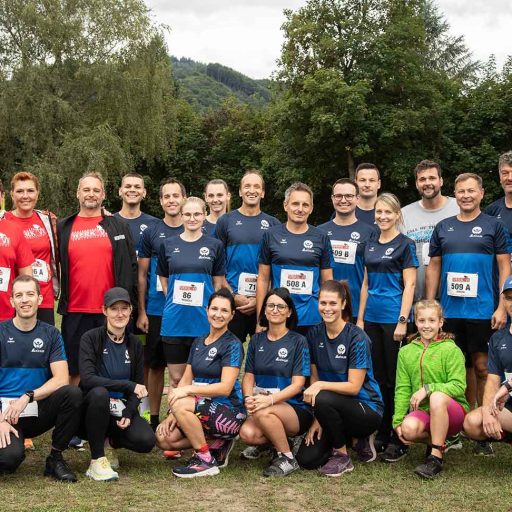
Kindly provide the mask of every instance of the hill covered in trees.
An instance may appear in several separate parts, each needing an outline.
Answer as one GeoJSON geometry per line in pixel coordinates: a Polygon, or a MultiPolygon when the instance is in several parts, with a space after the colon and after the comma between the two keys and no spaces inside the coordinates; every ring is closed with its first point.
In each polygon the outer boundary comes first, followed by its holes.
{"type": "Polygon", "coordinates": [[[171,57],[173,73],[180,96],[193,106],[195,110],[202,111],[212,108],[218,108],[229,97],[235,97],[239,102],[257,106],[262,106],[270,101],[270,93],[268,88],[269,80],[254,80],[230,68],[217,63],[204,64],[191,59],[171,57]]]}

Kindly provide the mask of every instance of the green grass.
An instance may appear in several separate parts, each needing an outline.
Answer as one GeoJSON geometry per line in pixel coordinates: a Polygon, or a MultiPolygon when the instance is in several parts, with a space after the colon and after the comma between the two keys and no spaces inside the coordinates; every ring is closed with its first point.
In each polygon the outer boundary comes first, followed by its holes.
{"type": "Polygon", "coordinates": [[[314,471],[301,471],[282,479],[266,479],[259,475],[266,461],[240,461],[238,455],[243,446],[239,443],[233,451],[229,466],[217,476],[185,481],[174,478],[170,470],[178,461],[165,461],[158,449],[147,455],[140,455],[120,450],[120,478],[118,482],[103,483],[90,481],[84,475],[89,463],[89,453],[68,450],[65,456],[79,476],[79,482],[75,484],[62,484],[43,477],[44,460],[49,448],[49,436],[34,439],[37,451],[27,453],[27,458],[16,474],[3,477],[0,481],[2,510],[17,511],[139,511],[146,510],[221,511],[407,511],[511,511],[512,489],[510,485],[510,468],[512,464],[512,452],[508,445],[494,444],[496,456],[491,458],[476,457],[471,454],[472,444],[466,441],[463,450],[449,452],[443,474],[435,481],[423,481],[413,474],[414,467],[421,461],[424,451],[423,447],[415,446],[408,457],[393,465],[377,462],[364,466],[354,460],[355,470],[339,478],[323,477],[314,471]]]}

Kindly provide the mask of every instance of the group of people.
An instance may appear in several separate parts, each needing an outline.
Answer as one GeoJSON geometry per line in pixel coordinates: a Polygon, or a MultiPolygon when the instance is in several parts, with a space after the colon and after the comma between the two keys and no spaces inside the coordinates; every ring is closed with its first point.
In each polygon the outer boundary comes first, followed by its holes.
{"type": "Polygon", "coordinates": [[[61,454],[68,446],[81,447],[88,440],[92,459],[86,475],[95,480],[117,480],[119,463],[116,448],[148,453],[156,444],[167,458],[181,459],[183,450],[193,448],[192,457],[171,470],[180,479],[215,474],[227,464],[237,436],[247,445],[240,455],[246,460],[269,457],[263,476],[285,476],[301,467],[335,477],[353,469],[349,448],[364,462],[396,462],[406,455],[410,443],[426,443],[426,458],[414,471],[429,479],[442,472],[445,450],[457,444],[460,431],[475,441],[477,454],[492,455],[491,441],[512,439],[512,351],[508,316],[512,316],[512,242],[512,152],[501,155],[498,168],[505,195],[482,213],[483,183],[479,175],[465,172],[455,179],[454,198],[442,195],[443,175],[439,164],[425,159],[414,170],[420,200],[402,208],[395,194],[381,192],[380,172],[374,164],[360,164],[354,180],[343,178],[332,185],[333,217],[316,228],[307,222],[313,210],[313,191],[300,181],[288,187],[284,199],[285,223],[261,211],[266,185],[258,169],[247,170],[239,184],[240,208],[230,211],[230,192],[224,180],[210,180],[202,197],[187,196],[183,184],[170,177],[158,189],[164,218],[157,219],[140,211],[146,193],[143,177],[133,172],[124,176],[118,191],[124,205],[113,215],[101,208],[106,193],[101,175],[91,171],[80,179],[77,191],[80,211],[58,222],[54,214],[36,209],[39,192],[38,177],[24,171],[11,178],[12,209],[0,219],[0,472],[13,472],[21,463],[32,438],[53,428],[51,449],[44,473],[63,481],[77,481],[61,454]],[[168,372],[167,415],[160,421],[166,367],[168,372]],[[54,326],[54,302],[58,297],[63,335],[54,326]]]}

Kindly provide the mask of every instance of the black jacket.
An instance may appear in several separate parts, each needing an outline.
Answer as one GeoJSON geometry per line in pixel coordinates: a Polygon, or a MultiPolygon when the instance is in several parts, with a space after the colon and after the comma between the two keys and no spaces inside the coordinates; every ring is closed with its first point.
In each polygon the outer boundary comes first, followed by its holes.
{"type": "MultiPolygon", "coordinates": [[[[114,281],[116,286],[124,288],[129,292],[134,310],[137,306],[137,261],[136,254],[128,225],[121,220],[113,216],[105,216],[99,223],[107,234],[112,245],[113,254],[114,281]]],[[[67,313],[69,298],[69,264],[68,249],[73,223],[77,215],[77,213],[65,218],[58,223],[57,229],[59,245],[61,272],[61,294],[57,312],[62,315],[67,313]]],[[[90,256],[94,258],[95,254],[90,256]]]]}
{"type": "Polygon", "coordinates": [[[144,383],[144,361],[143,348],[137,337],[132,334],[126,334],[126,347],[130,356],[131,366],[130,380],[113,380],[100,376],[100,369],[105,341],[106,331],[105,327],[100,327],[87,331],[80,340],[79,363],[80,385],[85,394],[94,387],[103,387],[110,391],[124,393],[126,407],[123,411],[122,416],[132,419],[136,412],[140,401],[134,393],[135,385],[144,383]]]}

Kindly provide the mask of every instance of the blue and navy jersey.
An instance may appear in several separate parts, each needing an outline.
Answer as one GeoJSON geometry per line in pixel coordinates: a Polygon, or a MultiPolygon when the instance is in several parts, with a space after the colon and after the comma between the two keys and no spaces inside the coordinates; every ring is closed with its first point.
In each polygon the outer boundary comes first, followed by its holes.
{"type": "Polygon", "coordinates": [[[512,378],[512,336],[510,333],[510,326],[506,326],[493,334],[488,345],[488,373],[500,376],[500,382],[512,378]]]}
{"type": "MultiPolygon", "coordinates": [[[[191,347],[187,364],[191,364],[193,376],[193,383],[197,385],[215,384],[221,382],[222,371],[224,367],[228,367],[241,368],[244,357],[244,353],[242,344],[238,338],[228,330],[217,340],[213,343],[206,345],[205,340],[206,336],[201,336],[195,339],[191,347]]],[[[243,400],[241,388],[239,380],[237,379],[228,397],[215,397],[215,401],[222,403],[230,407],[239,408],[243,406],[243,400]]]]}
{"type": "Polygon", "coordinates": [[[168,226],[163,220],[159,220],[144,231],[140,240],[137,253],[139,258],[150,258],[150,265],[148,273],[148,278],[146,306],[146,311],[148,315],[162,316],[165,298],[158,280],[156,272],[160,247],[165,239],[176,236],[183,232],[183,226],[175,227],[168,226]]]}
{"type": "Polygon", "coordinates": [[[206,308],[210,295],[214,292],[213,281],[213,276],[225,276],[225,257],[222,243],[217,239],[203,235],[197,240],[192,242],[183,240],[180,236],[175,236],[165,240],[161,246],[158,261],[157,274],[168,278],[168,286],[162,320],[161,335],[169,337],[197,337],[210,331],[206,313],[206,308]]]}
{"type": "MultiPolygon", "coordinates": [[[[119,343],[113,342],[107,334],[105,334],[104,345],[99,371],[100,376],[108,379],[115,380],[129,381],[131,376],[131,362],[128,350],[125,342],[119,343]]],[[[124,393],[120,392],[108,391],[111,398],[124,398],[124,393]]]]}
{"type": "Polygon", "coordinates": [[[224,244],[226,255],[226,278],[233,292],[249,296],[255,296],[256,288],[256,279],[258,271],[258,256],[259,246],[264,233],[271,227],[280,223],[277,219],[262,212],[255,216],[247,216],[242,214],[237,209],[222,216],[216,224],[215,236],[224,244]]]}
{"type": "Polygon", "coordinates": [[[330,243],[326,234],[312,226],[308,226],[308,231],[302,234],[294,234],[287,229],[285,224],[280,224],[265,232],[260,247],[259,263],[271,266],[272,287],[287,287],[291,294],[297,311],[300,326],[313,325],[320,322],[320,316],[318,312],[318,296],[320,285],[320,269],[331,269],[330,243]]]}
{"type": "Polygon", "coordinates": [[[378,239],[369,241],[366,246],[364,258],[368,276],[368,297],[364,316],[364,320],[377,323],[397,323],[399,319],[404,286],[403,275],[403,269],[419,267],[414,241],[402,234],[398,234],[393,240],[382,244],[378,239]]]}
{"type": "MultiPolygon", "coordinates": [[[[288,333],[278,340],[270,342],[266,332],[257,333],[251,337],[247,350],[245,372],[252,373],[255,378],[255,393],[275,393],[284,389],[290,385],[293,376],[310,377],[310,356],[307,341],[305,337],[293,331],[288,331],[288,333]]],[[[286,401],[290,404],[306,408],[310,407],[303,402],[303,392],[286,401]]]]}
{"type": "Polygon", "coordinates": [[[360,299],[360,292],[364,276],[364,252],[366,244],[369,240],[374,239],[378,236],[378,229],[365,223],[365,222],[358,220],[353,224],[345,226],[341,226],[332,221],[326,223],[318,226],[318,229],[326,233],[331,243],[332,255],[332,264],[334,279],[339,280],[347,280],[351,294],[353,315],[357,317],[360,299]]]}
{"type": "Polygon", "coordinates": [[[17,398],[27,391],[39,388],[52,377],[50,363],[67,360],[61,333],[54,327],[39,320],[31,331],[21,331],[15,327],[11,319],[0,323],[0,397],[17,398]]]}
{"type": "MultiPolygon", "coordinates": [[[[509,235],[512,239],[512,208],[508,208],[506,205],[504,196],[500,198],[491,204],[485,209],[484,213],[500,220],[504,223],[509,233],[509,235]]],[[[512,253],[512,249],[510,252],[512,253]]]]}
{"type": "Polygon", "coordinates": [[[374,208],[370,210],[364,210],[356,206],[355,213],[356,218],[361,221],[371,226],[375,226],[376,225],[375,218],[375,208],[374,208]]]}
{"type": "Polygon", "coordinates": [[[125,222],[128,226],[132,237],[133,242],[138,254],[139,243],[142,237],[142,233],[149,227],[159,221],[157,218],[145,213],[141,213],[140,217],[129,219],[121,216],[119,211],[113,215],[125,222]]]}
{"type": "Polygon", "coordinates": [[[209,221],[205,219],[202,228],[203,233],[208,236],[215,236],[215,233],[217,224],[212,223],[209,221]]]}
{"type": "Polygon", "coordinates": [[[494,309],[493,271],[496,255],[509,253],[509,237],[502,222],[488,215],[481,213],[477,218],[469,222],[459,221],[456,216],[444,220],[437,224],[431,237],[429,253],[430,257],[441,256],[442,260],[440,286],[440,298],[446,318],[491,319],[494,309]]]}
{"type": "Polygon", "coordinates": [[[347,382],[349,369],[365,369],[366,373],[364,381],[358,394],[354,396],[355,399],[367,405],[378,414],[383,415],[383,402],[379,386],[374,377],[372,364],[371,349],[371,341],[363,330],[351,323],[347,323],[341,333],[334,340],[328,337],[324,322],[311,328],[307,335],[311,357],[311,364],[315,365],[318,372],[319,380],[330,382],[347,382]]]}

